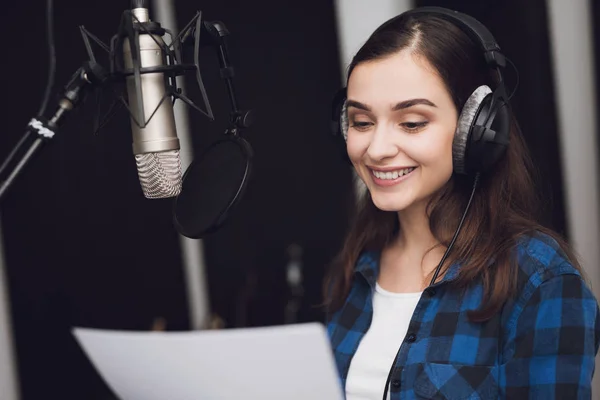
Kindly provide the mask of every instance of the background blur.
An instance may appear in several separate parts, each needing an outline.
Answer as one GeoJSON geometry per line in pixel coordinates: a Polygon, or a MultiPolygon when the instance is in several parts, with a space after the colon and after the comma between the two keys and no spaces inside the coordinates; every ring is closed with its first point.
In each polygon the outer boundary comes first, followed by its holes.
{"type": "MultiPolygon", "coordinates": [[[[147,201],[142,194],[131,149],[131,133],[127,112],[119,112],[97,136],[92,135],[94,103],[82,106],[61,129],[59,137],[29,165],[0,206],[0,400],[69,399],[115,399],[69,333],[73,326],[131,330],[185,330],[199,328],[204,320],[216,315],[227,328],[322,320],[320,286],[326,266],[339,249],[354,196],[353,176],[329,138],[330,99],[345,80],[345,69],[352,55],[380,23],[413,6],[440,5],[468,13],[487,25],[519,71],[519,86],[512,102],[541,175],[539,187],[545,195],[544,223],[567,236],[575,245],[598,296],[599,280],[597,128],[596,119],[597,76],[596,57],[600,52],[600,7],[597,1],[527,0],[403,0],[323,0],[287,1],[263,0],[154,0],[151,17],[164,25],[156,10],[174,11],[174,22],[180,29],[201,9],[204,19],[223,21],[231,32],[229,43],[240,107],[256,110],[257,122],[243,134],[254,149],[254,172],[243,200],[224,228],[201,242],[179,237],[171,222],[172,199],[147,201]],[[292,260],[301,265],[303,294],[298,312],[285,315],[293,293],[285,274],[292,260]]],[[[0,160],[4,159],[39,107],[47,77],[46,8],[44,0],[12,2],[3,5],[2,35],[7,41],[1,69],[3,96],[0,160]]],[[[130,1],[90,2],[59,0],[54,5],[57,64],[55,95],[87,57],[78,26],[83,25],[106,43],[116,31],[123,11],[130,1]]],[[[191,141],[186,151],[197,154],[224,132],[230,108],[215,53],[207,52],[201,56],[203,78],[217,120],[213,122],[191,110],[187,116],[191,141]]],[[[185,82],[189,96],[201,104],[199,92],[192,78],[185,82]]],[[[517,79],[510,70],[506,77],[511,88],[517,79]]],[[[49,111],[56,106],[52,96],[49,111]]]]}

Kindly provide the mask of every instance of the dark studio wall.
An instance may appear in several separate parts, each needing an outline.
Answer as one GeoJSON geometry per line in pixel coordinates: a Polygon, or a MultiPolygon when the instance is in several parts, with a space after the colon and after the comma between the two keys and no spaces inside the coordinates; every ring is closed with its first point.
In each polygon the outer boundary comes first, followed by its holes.
{"type": "MultiPolygon", "coordinates": [[[[536,181],[544,202],[540,204],[543,224],[552,228],[564,235],[568,234],[566,227],[558,132],[553,81],[553,71],[550,48],[547,19],[546,1],[542,0],[521,1],[517,0],[487,0],[477,1],[455,0],[416,0],[416,6],[438,6],[450,8],[471,15],[488,27],[506,56],[512,60],[518,70],[518,89],[510,101],[529,149],[539,176],[536,181]]],[[[507,67],[505,76],[509,90],[515,87],[516,77],[511,67],[507,67]]]]}
{"type": "MultiPolygon", "coordinates": [[[[189,329],[183,269],[177,234],[171,222],[171,200],[146,200],[141,193],[131,148],[131,135],[127,113],[120,111],[96,137],[91,134],[95,105],[91,97],[65,124],[55,142],[43,150],[22,174],[0,206],[13,322],[23,400],[46,398],[77,399],[108,399],[112,396],[74,341],[69,330],[74,326],[132,330],[149,330],[156,318],[165,318],[169,330],[189,329]]],[[[328,137],[330,100],[340,83],[333,2],[319,0],[292,2],[230,0],[198,2],[178,0],[177,11],[180,28],[200,9],[204,18],[222,20],[230,30],[231,60],[237,71],[236,84],[240,106],[256,110],[256,124],[244,134],[254,149],[254,173],[242,202],[225,227],[204,241],[211,309],[225,320],[228,327],[282,324],[287,291],[285,280],[286,248],[296,242],[304,249],[305,298],[297,318],[301,321],[320,319],[320,285],[325,266],[337,249],[344,229],[348,206],[352,199],[350,170],[339,160],[328,137]]],[[[4,127],[0,140],[0,159],[4,159],[38,109],[46,80],[48,67],[45,28],[45,0],[13,2],[4,6],[6,19],[1,32],[12,39],[0,74],[6,99],[11,99],[3,114],[4,127]]],[[[129,1],[92,3],[63,0],[54,2],[57,62],[55,95],[87,57],[77,26],[82,25],[106,42],[117,31],[119,20],[129,1]]],[[[200,151],[224,131],[229,108],[223,82],[218,78],[217,59],[209,50],[201,56],[203,77],[217,120],[210,123],[202,115],[190,112],[195,151],[200,151]]],[[[200,99],[191,79],[187,80],[190,98],[200,99]]]]}
{"type": "MultiPolygon", "coordinates": [[[[183,277],[176,233],[170,222],[170,201],[146,201],[142,195],[131,150],[131,136],[126,114],[120,113],[95,137],[92,133],[92,121],[95,109],[92,97],[77,112],[69,117],[55,142],[41,151],[15,183],[2,205],[2,226],[20,378],[23,399],[58,398],[91,398],[107,391],[70,335],[71,326],[84,326],[115,329],[149,330],[155,318],[165,317],[173,328],[186,328],[188,324],[183,277]]],[[[4,36],[12,38],[10,62],[6,58],[1,72],[5,99],[12,98],[3,116],[5,123],[0,143],[0,158],[4,158],[20,136],[29,120],[38,110],[47,78],[48,60],[46,42],[45,1],[15,2],[5,7],[6,22],[2,27],[4,36]]],[[[81,23],[106,42],[117,29],[122,8],[116,1],[91,4],[63,0],[55,3],[55,35],[57,58],[56,86],[48,111],[55,111],[57,94],[87,57],[78,28],[81,23]]]]}

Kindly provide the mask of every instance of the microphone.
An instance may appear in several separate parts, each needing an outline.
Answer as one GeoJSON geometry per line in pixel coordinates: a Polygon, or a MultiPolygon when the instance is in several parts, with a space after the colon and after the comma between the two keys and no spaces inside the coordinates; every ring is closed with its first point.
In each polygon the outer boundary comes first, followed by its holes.
{"type": "Polygon", "coordinates": [[[148,0],[131,0],[131,12],[134,34],[124,38],[122,45],[124,69],[137,72],[126,76],[126,85],[131,115],[130,119],[133,142],[133,153],[135,157],[140,185],[146,198],[151,199],[174,197],[180,194],[182,187],[182,171],[179,151],[180,145],[177,135],[172,101],[170,97],[168,77],[160,69],[168,64],[164,51],[165,43],[162,38],[164,31],[159,24],[151,21],[149,17],[148,0]],[[152,68],[160,72],[145,72],[152,68]],[[134,114],[137,109],[137,119],[134,114]],[[144,73],[140,74],[141,69],[144,73]]]}
{"type": "MultiPolygon", "coordinates": [[[[253,124],[253,111],[239,108],[234,86],[235,69],[230,62],[227,42],[230,32],[222,21],[203,21],[200,10],[177,35],[149,18],[149,0],[132,0],[130,9],[124,11],[119,28],[108,46],[81,25],[80,29],[90,60],[96,60],[91,44],[92,40],[109,54],[111,83],[125,82],[127,102],[121,94],[110,108],[120,101],[129,110],[133,140],[133,150],[138,168],[138,176],[146,198],[174,197],[172,214],[175,227],[181,235],[194,239],[200,239],[218,230],[227,220],[243,196],[251,174],[253,154],[252,147],[240,134],[253,124]],[[179,147],[172,104],[178,99],[213,121],[214,117],[200,71],[200,47],[212,47],[218,56],[219,76],[224,82],[230,104],[229,123],[223,135],[204,149],[189,165],[182,177],[179,147]],[[188,71],[194,73],[205,107],[199,107],[178,87],[176,78],[188,71]],[[192,61],[186,57],[186,50],[192,50],[192,61]],[[166,34],[171,38],[168,44],[162,39],[166,34]]],[[[113,114],[110,110],[100,122],[96,120],[96,133],[113,114]]]]}

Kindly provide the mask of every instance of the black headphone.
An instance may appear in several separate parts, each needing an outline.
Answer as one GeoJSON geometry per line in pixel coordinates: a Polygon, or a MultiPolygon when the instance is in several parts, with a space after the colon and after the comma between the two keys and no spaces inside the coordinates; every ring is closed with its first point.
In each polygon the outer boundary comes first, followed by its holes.
{"type": "MultiPolygon", "coordinates": [[[[473,17],[451,10],[439,7],[423,7],[413,9],[391,19],[379,28],[380,29],[402,17],[418,14],[432,14],[452,22],[474,40],[480,44],[487,65],[498,72],[499,83],[493,92],[487,85],[480,86],[474,90],[465,103],[459,115],[452,151],[453,155],[453,168],[455,173],[468,175],[484,172],[493,166],[503,155],[508,145],[511,120],[507,95],[502,74],[500,69],[506,67],[506,58],[500,51],[499,46],[487,28],[473,17]]],[[[336,95],[333,101],[332,126],[333,134],[336,140],[343,144],[343,156],[348,160],[345,145],[348,128],[348,122],[346,110],[346,88],[342,88],[336,95]]]]}

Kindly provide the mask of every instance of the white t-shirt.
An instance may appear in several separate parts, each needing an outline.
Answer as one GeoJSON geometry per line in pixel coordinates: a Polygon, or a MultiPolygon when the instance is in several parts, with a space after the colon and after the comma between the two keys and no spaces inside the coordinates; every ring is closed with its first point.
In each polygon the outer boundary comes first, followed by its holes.
{"type": "Polygon", "coordinates": [[[421,296],[421,292],[415,293],[395,293],[384,290],[377,283],[373,299],[373,317],[370,327],[362,339],[351,362],[346,382],[346,394],[347,400],[378,400],[382,399],[386,381],[394,359],[407,333],[409,324],[417,304],[421,296]]]}

